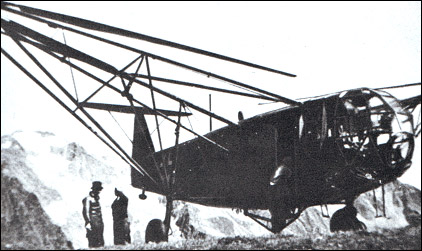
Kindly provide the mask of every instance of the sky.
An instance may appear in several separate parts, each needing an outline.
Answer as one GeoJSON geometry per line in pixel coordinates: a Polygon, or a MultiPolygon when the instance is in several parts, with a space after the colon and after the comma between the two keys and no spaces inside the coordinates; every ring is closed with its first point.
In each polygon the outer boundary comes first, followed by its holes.
{"type": "MultiPolygon", "coordinates": [[[[298,75],[294,79],[248,67],[238,66],[213,59],[139,41],[126,40],[122,42],[211,71],[292,99],[325,94],[353,88],[364,87],[374,88],[421,82],[421,2],[415,2],[240,2],[52,2],[21,2],[20,4],[79,17],[202,49],[298,75]]],[[[6,135],[18,130],[29,131],[50,131],[58,135],[80,142],[90,150],[105,154],[111,152],[102,143],[23,74],[2,55],[1,62],[1,134],[6,135]]],[[[281,103],[269,104],[262,100],[238,98],[228,95],[212,93],[212,111],[236,123],[237,113],[241,109],[246,118],[281,107],[281,103]]],[[[71,46],[88,48],[91,54],[102,59],[112,61],[121,68],[134,59],[134,55],[99,46],[65,32],[66,42],[71,46]]],[[[162,64],[151,59],[151,71],[156,75],[162,74],[177,79],[226,87],[225,83],[162,64]]],[[[200,92],[180,87],[171,87],[163,85],[174,93],[208,110],[209,92],[200,92]]],[[[420,188],[420,140],[419,136],[412,168],[400,179],[420,188]]],[[[183,120],[187,128],[192,124],[195,130],[203,134],[210,130],[207,116],[196,115],[189,121],[183,120]]],[[[72,91],[73,86],[71,73],[68,67],[45,60],[47,66],[52,67],[72,91]]],[[[81,99],[94,90],[84,77],[73,73],[81,99]]],[[[174,144],[174,124],[163,122],[164,145],[168,147],[174,144]]],[[[123,120],[121,125],[130,137],[134,119],[126,115],[113,114],[123,120]]],[[[2,36],[2,47],[21,60],[22,56],[10,41],[2,36]]],[[[178,106],[158,96],[156,105],[161,108],[177,110],[178,106]]],[[[52,38],[63,41],[63,33],[59,28],[45,33],[52,38]]],[[[420,94],[420,90],[415,88],[393,94],[402,97],[420,94]]],[[[181,137],[185,140],[193,136],[183,130],[181,137]]],[[[222,127],[222,123],[213,121],[213,128],[222,127]]],[[[48,30],[44,27],[34,24],[33,29],[48,30]]],[[[109,96],[105,95],[99,99],[110,101],[109,96]]],[[[130,143],[127,139],[123,144],[126,149],[130,143]]],[[[115,134],[125,139],[121,131],[115,134]]],[[[10,18],[2,12],[2,18],[10,18]]]]}

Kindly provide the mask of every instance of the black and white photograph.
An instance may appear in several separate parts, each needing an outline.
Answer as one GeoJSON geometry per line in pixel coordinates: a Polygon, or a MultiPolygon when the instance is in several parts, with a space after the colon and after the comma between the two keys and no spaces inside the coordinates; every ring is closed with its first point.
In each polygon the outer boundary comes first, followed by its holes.
{"type": "Polygon", "coordinates": [[[1,1],[1,250],[146,249],[217,249],[221,250],[312,249],[421,250],[421,1],[354,2],[332,1],[187,1],[1,1]]]}

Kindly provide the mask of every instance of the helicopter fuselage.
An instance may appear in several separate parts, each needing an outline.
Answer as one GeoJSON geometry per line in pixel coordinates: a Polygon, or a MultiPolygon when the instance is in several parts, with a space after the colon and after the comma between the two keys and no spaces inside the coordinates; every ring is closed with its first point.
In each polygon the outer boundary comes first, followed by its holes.
{"type": "MultiPolygon", "coordinates": [[[[167,170],[165,177],[161,177],[156,173],[157,180],[164,179],[171,180],[171,190],[164,190],[136,173],[132,171],[132,185],[165,195],[171,194],[172,198],[210,206],[255,209],[268,209],[272,197],[278,196],[293,207],[308,207],[313,205],[342,203],[346,200],[391,181],[402,175],[410,167],[414,143],[412,115],[405,111],[391,95],[363,88],[304,102],[302,106],[284,108],[239,121],[238,125],[230,125],[211,132],[204,136],[224,147],[227,151],[199,138],[188,141],[154,154],[156,165],[167,170]]],[[[140,164],[153,165],[152,161],[148,162],[138,156],[140,164]]],[[[155,170],[152,166],[148,170],[155,170]]]]}

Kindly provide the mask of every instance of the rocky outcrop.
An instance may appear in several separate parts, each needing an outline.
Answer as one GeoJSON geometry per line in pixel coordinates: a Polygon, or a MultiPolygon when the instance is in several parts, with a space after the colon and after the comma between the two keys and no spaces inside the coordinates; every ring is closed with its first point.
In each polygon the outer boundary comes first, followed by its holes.
{"type": "MultiPolygon", "coordinates": [[[[178,203],[179,205],[176,204],[176,210],[173,211],[176,212],[173,216],[176,220],[175,223],[181,233],[182,236],[186,239],[192,238],[194,239],[203,238],[207,235],[206,234],[200,231],[191,224],[192,215],[195,220],[195,210],[190,207],[185,203],[178,203]],[[179,208],[177,211],[178,206],[179,208]]],[[[219,223],[224,225],[225,226],[230,225],[232,228],[232,223],[230,222],[231,224],[224,224],[224,222],[218,222],[217,224],[219,223]]]]}
{"type": "Polygon", "coordinates": [[[3,168],[5,164],[2,161],[1,184],[1,249],[8,249],[73,249],[72,243],[67,240],[60,227],[53,224],[50,219],[41,206],[38,199],[35,194],[27,192],[17,178],[9,177],[3,174],[3,168]]]}
{"type": "Polygon", "coordinates": [[[382,198],[382,188],[379,188],[374,191],[370,191],[363,194],[358,197],[354,203],[363,222],[367,225],[369,229],[374,231],[384,229],[388,229],[401,228],[410,225],[421,225],[421,191],[410,185],[404,184],[396,180],[396,181],[389,183],[384,186],[384,203],[382,198]],[[384,215],[384,205],[385,203],[385,218],[384,215]]]}

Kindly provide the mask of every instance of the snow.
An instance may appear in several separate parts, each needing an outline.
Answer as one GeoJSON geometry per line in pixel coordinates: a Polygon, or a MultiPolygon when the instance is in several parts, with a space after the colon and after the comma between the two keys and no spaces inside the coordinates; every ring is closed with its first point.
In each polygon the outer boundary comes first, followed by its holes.
{"type": "Polygon", "coordinates": [[[2,142],[1,147],[2,148],[8,148],[12,147],[12,142],[10,141],[4,141],[6,142],[2,142]]]}

